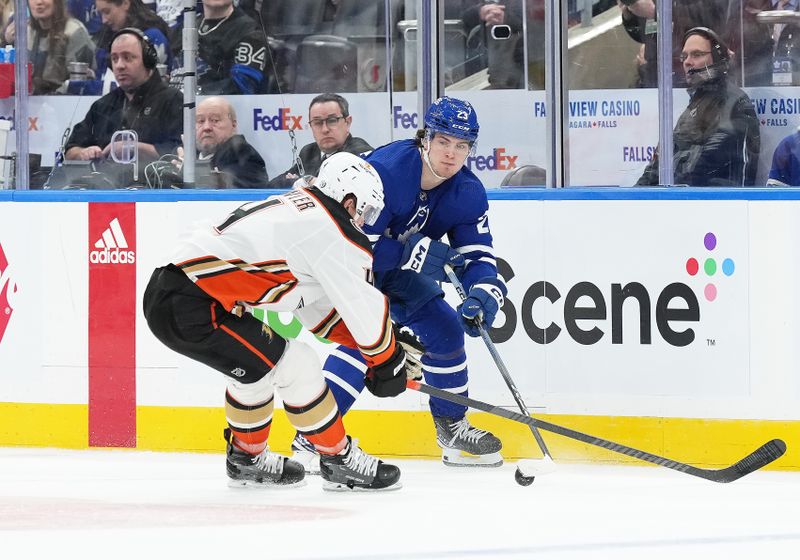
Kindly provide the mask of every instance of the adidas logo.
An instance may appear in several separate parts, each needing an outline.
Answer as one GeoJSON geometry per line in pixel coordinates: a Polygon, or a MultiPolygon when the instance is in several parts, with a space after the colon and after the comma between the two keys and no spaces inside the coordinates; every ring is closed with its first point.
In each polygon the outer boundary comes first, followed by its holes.
{"type": "Polygon", "coordinates": [[[135,263],[135,252],[124,250],[128,248],[128,244],[119,222],[116,217],[109,224],[109,226],[102,234],[100,238],[94,245],[95,249],[90,252],[89,257],[90,262],[96,264],[131,264],[135,263]]]}

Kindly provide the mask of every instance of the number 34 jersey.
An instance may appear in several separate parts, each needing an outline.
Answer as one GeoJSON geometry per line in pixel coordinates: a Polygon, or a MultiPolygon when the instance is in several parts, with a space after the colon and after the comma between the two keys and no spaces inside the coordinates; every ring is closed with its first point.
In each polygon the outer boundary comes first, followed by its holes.
{"type": "Polygon", "coordinates": [[[372,256],[366,236],[355,226],[346,210],[337,202],[312,187],[244,204],[218,223],[194,229],[181,238],[180,246],[172,260],[198,287],[217,300],[230,312],[238,313],[257,307],[267,310],[292,312],[311,333],[335,342],[359,349],[370,365],[382,362],[392,354],[395,345],[386,298],[370,284],[372,256]]]}

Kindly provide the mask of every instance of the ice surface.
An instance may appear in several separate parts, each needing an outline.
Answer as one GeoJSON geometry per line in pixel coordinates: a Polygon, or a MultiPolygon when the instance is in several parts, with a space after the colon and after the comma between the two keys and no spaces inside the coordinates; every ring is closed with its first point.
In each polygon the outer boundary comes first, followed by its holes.
{"type": "Polygon", "coordinates": [[[311,477],[303,488],[275,490],[228,489],[223,455],[98,450],[76,451],[48,449],[0,448],[0,540],[3,558],[139,558],[158,559],[235,558],[284,559],[557,559],[764,558],[779,559],[800,558],[800,473],[757,472],[731,484],[716,484],[662,468],[571,465],[558,463],[557,471],[538,477],[529,488],[515,484],[513,463],[498,469],[453,469],[434,461],[399,461],[404,487],[398,491],[365,494],[323,492],[319,477],[311,477]]]}

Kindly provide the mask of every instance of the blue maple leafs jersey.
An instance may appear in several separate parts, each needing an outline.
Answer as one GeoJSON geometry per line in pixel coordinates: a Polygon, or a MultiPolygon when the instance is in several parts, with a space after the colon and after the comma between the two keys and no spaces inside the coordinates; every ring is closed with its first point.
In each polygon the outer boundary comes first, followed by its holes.
{"type": "Polygon", "coordinates": [[[486,277],[495,277],[497,272],[488,217],[488,202],[484,186],[472,172],[464,167],[455,175],[432,190],[424,191],[420,188],[423,160],[414,140],[400,140],[375,149],[366,158],[376,169],[384,184],[385,206],[375,224],[363,228],[374,244],[373,270],[377,273],[399,268],[404,243],[412,233],[419,232],[432,239],[439,240],[446,235],[450,245],[464,255],[467,266],[458,274],[467,291],[479,280],[486,277]]]}

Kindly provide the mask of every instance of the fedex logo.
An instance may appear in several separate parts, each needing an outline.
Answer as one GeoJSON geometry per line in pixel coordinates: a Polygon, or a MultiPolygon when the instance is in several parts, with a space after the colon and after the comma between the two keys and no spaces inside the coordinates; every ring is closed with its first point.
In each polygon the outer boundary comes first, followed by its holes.
{"type": "Polygon", "coordinates": [[[416,112],[410,113],[404,112],[402,106],[393,106],[393,126],[395,129],[399,128],[408,129],[412,128],[415,129],[419,128],[418,115],[416,112]]]}
{"type": "Polygon", "coordinates": [[[517,166],[516,162],[519,156],[506,154],[506,148],[494,148],[492,154],[488,156],[479,155],[467,157],[466,166],[471,170],[476,170],[480,171],[489,170],[502,170],[500,171],[515,169],[517,166]]]}
{"type": "Polygon", "coordinates": [[[0,342],[1,342],[15,307],[15,297],[18,291],[17,285],[11,275],[11,268],[7,260],[3,250],[2,245],[0,245],[0,342]]]}
{"type": "Polygon", "coordinates": [[[253,108],[253,130],[257,131],[261,130],[265,131],[276,130],[293,130],[302,129],[302,115],[291,115],[291,108],[280,108],[277,115],[269,115],[263,114],[262,108],[253,108]]]}

